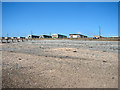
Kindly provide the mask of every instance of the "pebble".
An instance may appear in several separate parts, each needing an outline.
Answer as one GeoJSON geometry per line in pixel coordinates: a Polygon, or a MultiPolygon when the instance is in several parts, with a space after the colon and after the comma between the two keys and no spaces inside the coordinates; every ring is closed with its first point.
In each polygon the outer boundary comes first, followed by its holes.
{"type": "Polygon", "coordinates": [[[18,59],[21,60],[21,58],[18,59]]]}
{"type": "Polygon", "coordinates": [[[88,48],[92,48],[94,47],[90,47],[88,48]]]}
{"type": "Polygon", "coordinates": [[[102,52],[107,52],[105,50],[102,52]]]}
{"type": "Polygon", "coordinates": [[[103,62],[108,62],[104,60],[103,60],[103,62]]]}
{"type": "Polygon", "coordinates": [[[74,51],[72,52],[76,52],[78,51],[74,51]]]}
{"type": "Polygon", "coordinates": [[[111,78],[114,79],[114,77],[111,78]]]}
{"type": "Polygon", "coordinates": [[[14,51],[9,51],[12,52],[14,51]]]}
{"type": "Polygon", "coordinates": [[[68,57],[67,55],[66,57],[68,57]]]}

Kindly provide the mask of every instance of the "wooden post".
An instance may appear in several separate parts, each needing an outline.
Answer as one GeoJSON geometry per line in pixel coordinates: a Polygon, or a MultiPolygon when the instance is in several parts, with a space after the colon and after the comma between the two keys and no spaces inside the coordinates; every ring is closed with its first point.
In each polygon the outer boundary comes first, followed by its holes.
{"type": "Polygon", "coordinates": [[[6,40],[8,44],[8,39],[6,39],[6,40]]]}
{"type": "Polygon", "coordinates": [[[1,43],[3,43],[3,39],[1,39],[1,43]]]}
{"type": "Polygon", "coordinates": [[[22,41],[23,43],[23,38],[22,41]]]}
{"type": "Polygon", "coordinates": [[[31,42],[32,40],[32,30],[31,32],[31,42]]]}
{"type": "Polygon", "coordinates": [[[19,39],[17,39],[17,42],[19,42],[19,39]]]}
{"type": "Polygon", "coordinates": [[[101,36],[101,29],[99,25],[99,39],[101,36]]]}
{"type": "Polygon", "coordinates": [[[13,38],[12,41],[13,43],[13,38]]]}

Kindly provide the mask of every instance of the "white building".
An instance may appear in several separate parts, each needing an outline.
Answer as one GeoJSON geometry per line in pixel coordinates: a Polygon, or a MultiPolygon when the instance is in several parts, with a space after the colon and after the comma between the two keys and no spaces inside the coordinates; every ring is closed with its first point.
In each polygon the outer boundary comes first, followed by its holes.
{"type": "Polygon", "coordinates": [[[69,34],[69,38],[86,38],[88,37],[80,34],[69,34]]]}

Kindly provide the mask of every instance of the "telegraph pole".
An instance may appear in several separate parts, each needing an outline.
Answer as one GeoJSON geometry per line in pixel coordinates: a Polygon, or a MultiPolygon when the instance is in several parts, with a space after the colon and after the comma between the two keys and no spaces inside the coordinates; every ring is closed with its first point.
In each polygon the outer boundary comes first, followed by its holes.
{"type": "Polygon", "coordinates": [[[6,38],[8,44],[8,32],[7,34],[7,40],[6,38]]]}
{"type": "Polygon", "coordinates": [[[32,30],[31,32],[31,41],[32,39],[32,30]]]}
{"type": "Polygon", "coordinates": [[[32,37],[32,30],[31,32],[31,39],[32,37]]]}
{"type": "Polygon", "coordinates": [[[101,27],[99,25],[99,39],[101,36],[101,27]]]}

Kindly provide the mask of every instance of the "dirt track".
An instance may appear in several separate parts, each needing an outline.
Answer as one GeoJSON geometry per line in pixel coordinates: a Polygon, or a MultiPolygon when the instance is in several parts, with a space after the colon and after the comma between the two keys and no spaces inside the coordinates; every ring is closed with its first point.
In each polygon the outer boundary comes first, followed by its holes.
{"type": "Polygon", "coordinates": [[[43,40],[39,41],[34,41],[22,42],[14,43],[2,44],[2,61],[3,65],[2,70],[3,88],[9,87],[10,88],[22,88],[20,87],[27,88],[77,88],[117,88],[118,86],[118,42],[114,41],[108,41],[110,42],[102,41],[87,41],[67,40],[43,40]]]}

